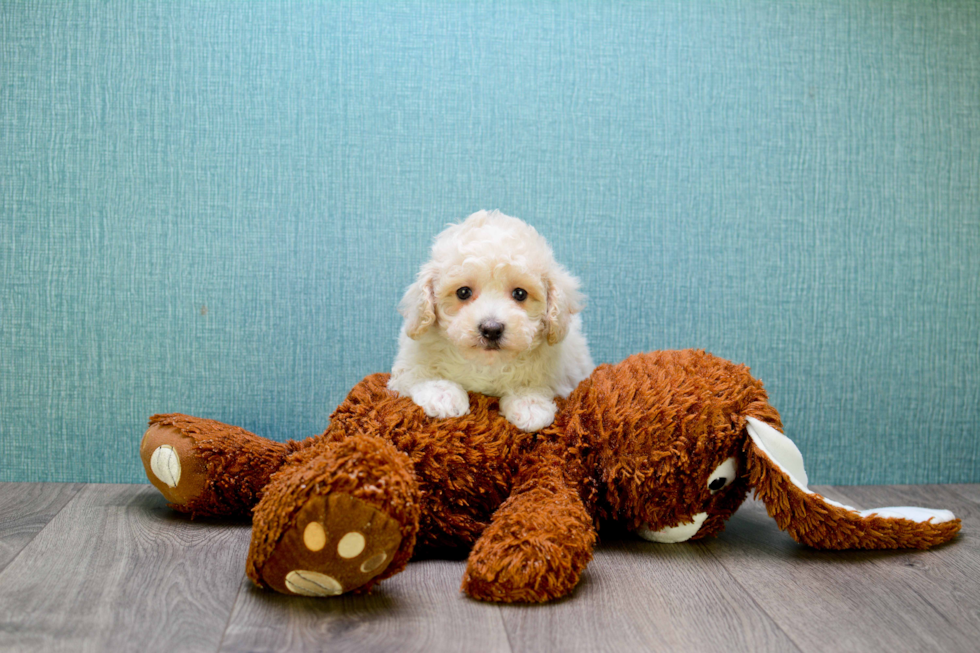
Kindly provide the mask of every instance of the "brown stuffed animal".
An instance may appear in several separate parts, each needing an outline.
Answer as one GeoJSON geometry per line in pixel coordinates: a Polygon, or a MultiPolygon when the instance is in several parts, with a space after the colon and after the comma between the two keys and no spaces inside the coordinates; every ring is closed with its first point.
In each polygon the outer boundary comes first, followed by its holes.
{"type": "Polygon", "coordinates": [[[357,385],[333,414],[324,434],[299,442],[278,443],[218,422],[176,414],[153,416],[140,448],[148,477],[177,510],[200,515],[253,515],[253,531],[246,572],[256,584],[285,593],[319,596],[368,591],[374,584],[401,571],[418,548],[471,547],[462,587],[472,598],[495,601],[546,601],[570,594],[591,557],[599,523],[619,523],[654,541],[675,542],[717,535],[753,487],[779,525],[800,543],[823,549],[929,547],[951,540],[961,524],[949,511],[891,507],[861,512],[808,491],[800,452],[786,436],[760,382],[751,377],[748,369],[702,352],[685,350],[635,355],[615,365],[600,365],[560,406],[554,424],[537,433],[520,432],[498,413],[498,399],[470,394],[470,413],[457,419],[431,420],[409,399],[396,396],[386,388],[388,375],[374,374],[357,385]]]}

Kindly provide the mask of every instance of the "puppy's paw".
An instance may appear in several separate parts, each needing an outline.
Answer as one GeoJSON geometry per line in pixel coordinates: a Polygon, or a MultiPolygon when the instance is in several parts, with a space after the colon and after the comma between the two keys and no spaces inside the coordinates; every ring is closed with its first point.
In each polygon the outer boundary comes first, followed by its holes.
{"type": "Polygon", "coordinates": [[[508,421],[524,431],[536,431],[549,425],[553,422],[557,409],[556,405],[553,400],[545,396],[536,394],[526,394],[524,395],[508,395],[501,398],[500,407],[502,413],[508,421]]]}
{"type": "Polygon", "coordinates": [[[459,417],[469,412],[469,405],[468,394],[459,384],[446,380],[425,381],[417,386],[412,393],[412,398],[415,403],[422,408],[428,416],[438,418],[459,417]]]}

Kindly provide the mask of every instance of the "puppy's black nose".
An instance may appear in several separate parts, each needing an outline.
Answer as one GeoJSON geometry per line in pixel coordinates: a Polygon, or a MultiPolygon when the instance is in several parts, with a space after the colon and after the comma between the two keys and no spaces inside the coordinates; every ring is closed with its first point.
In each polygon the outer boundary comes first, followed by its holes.
{"type": "Polygon", "coordinates": [[[505,328],[504,324],[493,320],[489,320],[480,324],[479,329],[481,336],[487,340],[493,342],[500,340],[503,334],[505,328]]]}

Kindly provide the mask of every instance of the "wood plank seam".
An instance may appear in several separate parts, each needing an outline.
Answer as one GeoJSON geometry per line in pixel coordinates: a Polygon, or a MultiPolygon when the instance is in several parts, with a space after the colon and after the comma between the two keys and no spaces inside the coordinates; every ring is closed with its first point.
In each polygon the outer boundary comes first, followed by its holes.
{"type": "Polygon", "coordinates": [[[760,613],[766,615],[775,629],[784,634],[788,640],[792,642],[798,653],[802,653],[805,649],[797,639],[789,632],[781,626],[777,619],[758,602],[751,589],[742,584],[731,572],[722,557],[717,554],[707,546],[703,546],[703,549],[707,551],[712,558],[716,560],[725,573],[744,593],[753,606],[758,609],[760,613]]]}
{"type": "Polygon", "coordinates": [[[83,483],[72,483],[70,484],[64,484],[69,486],[71,493],[71,497],[55,512],[48,518],[45,524],[26,541],[23,544],[17,551],[15,555],[9,559],[9,561],[0,568],[0,576],[16,562],[23,552],[37,537],[42,532],[43,532],[68,505],[75,501],[78,495],[85,486],[83,483]]]}
{"type": "Polygon", "coordinates": [[[961,488],[961,485],[969,487],[969,484],[951,484],[947,486],[954,494],[980,509],[980,500],[970,496],[963,491],[964,487],[961,488]]]}
{"type": "Polygon", "coordinates": [[[505,636],[508,648],[511,653],[515,653],[515,649],[513,645],[511,633],[507,627],[507,624],[502,611],[501,607],[498,605],[494,607],[496,612],[505,636]]]}
{"type": "MultiPolygon", "coordinates": [[[[936,620],[946,624],[946,629],[960,633],[965,641],[975,640],[977,633],[963,628],[966,623],[951,618],[948,612],[936,603],[935,599],[922,592],[914,583],[914,577],[900,576],[895,581],[908,592],[919,598],[932,612],[936,620]]],[[[958,569],[944,565],[944,549],[956,546],[955,540],[941,547],[922,551],[906,551],[906,556],[913,556],[920,561],[926,561],[927,566],[932,566],[945,573],[958,573],[958,569]]],[[[966,520],[965,511],[953,504],[957,499],[980,510],[980,503],[960,492],[955,484],[946,485],[940,484],[935,493],[947,493],[952,496],[952,501],[940,501],[937,495],[936,501],[950,507],[958,516],[966,520]]],[[[879,486],[858,486],[856,490],[851,486],[827,486],[828,494],[843,502],[858,505],[867,502],[858,500],[852,494],[873,491],[879,486]]],[[[868,561],[872,566],[887,574],[892,570],[886,558],[872,558],[868,561]]],[[[882,505],[888,502],[882,497],[874,497],[873,505],[882,505]]],[[[941,583],[938,579],[928,576],[923,579],[930,583],[941,583]]],[[[956,539],[969,537],[967,532],[961,531],[956,539]]],[[[962,580],[969,582],[971,577],[965,573],[962,580]]],[[[912,486],[912,491],[918,491],[922,486],[912,486]]]]}
{"type": "Polygon", "coordinates": [[[245,576],[244,570],[242,571],[240,581],[234,597],[230,604],[227,617],[216,649],[214,650],[218,653],[223,650],[225,639],[242,592],[242,587],[244,586],[245,576]]]}

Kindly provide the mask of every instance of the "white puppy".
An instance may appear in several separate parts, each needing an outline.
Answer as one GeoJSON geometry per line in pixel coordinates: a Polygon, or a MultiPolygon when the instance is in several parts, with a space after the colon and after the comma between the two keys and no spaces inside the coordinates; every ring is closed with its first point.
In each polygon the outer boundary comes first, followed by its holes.
{"type": "Polygon", "coordinates": [[[437,235],[430,258],[406,292],[399,308],[405,319],[399,342],[400,346],[388,388],[410,398],[431,417],[461,416],[469,411],[467,390],[500,397],[500,411],[509,421],[525,431],[535,431],[552,423],[556,412],[555,396],[565,397],[595,368],[579,324],[582,301],[578,280],[557,263],[545,239],[523,221],[497,212],[480,211],[437,235]]]}

